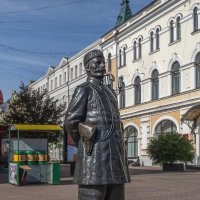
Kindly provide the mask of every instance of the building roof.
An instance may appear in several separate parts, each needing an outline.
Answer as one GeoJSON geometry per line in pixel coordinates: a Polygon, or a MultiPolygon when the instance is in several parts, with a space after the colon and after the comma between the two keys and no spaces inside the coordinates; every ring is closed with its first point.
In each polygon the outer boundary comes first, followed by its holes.
{"type": "Polygon", "coordinates": [[[132,12],[130,7],[129,4],[129,0],[123,0],[121,4],[121,7],[120,12],[117,18],[116,27],[122,24],[128,19],[132,16],[132,12]]]}

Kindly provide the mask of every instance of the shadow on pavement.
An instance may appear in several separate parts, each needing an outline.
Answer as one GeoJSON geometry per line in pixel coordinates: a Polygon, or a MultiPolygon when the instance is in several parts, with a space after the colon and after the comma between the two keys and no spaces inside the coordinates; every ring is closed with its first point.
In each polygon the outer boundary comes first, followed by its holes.
{"type": "Polygon", "coordinates": [[[195,172],[200,172],[200,169],[199,168],[197,169],[198,168],[194,169],[195,168],[191,169],[185,169],[185,171],[164,171],[163,172],[162,167],[129,167],[130,175],[137,175],[152,174],[168,173],[180,173],[195,172]]]}
{"type": "Polygon", "coordinates": [[[1,173],[0,171],[0,184],[3,184],[8,183],[8,174],[6,173],[1,173]]]}
{"type": "Polygon", "coordinates": [[[163,173],[162,168],[160,167],[129,167],[130,175],[136,175],[151,174],[156,174],[163,173]]]}
{"type": "Polygon", "coordinates": [[[61,180],[60,185],[73,185],[74,184],[72,179],[70,180],[61,180]]]}

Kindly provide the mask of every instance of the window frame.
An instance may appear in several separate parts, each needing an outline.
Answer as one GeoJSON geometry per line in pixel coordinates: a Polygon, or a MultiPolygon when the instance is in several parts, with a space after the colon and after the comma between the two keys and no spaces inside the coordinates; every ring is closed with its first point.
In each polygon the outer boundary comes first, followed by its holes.
{"type": "Polygon", "coordinates": [[[196,55],[195,59],[196,71],[196,89],[199,88],[200,88],[200,52],[196,55]]]}
{"type": "Polygon", "coordinates": [[[141,45],[142,40],[143,39],[139,38],[138,43],[138,59],[142,58],[142,43],[141,45]]]}
{"type": "Polygon", "coordinates": [[[160,49],[160,31],[158,27],[156,30],[156,50],[160,49]]]}
{"type": "Polygon", "coordinates": [[[62,75],[60,73],[59,78],[59,86],[63,85],[62,84],[62,75]]]}
{"type": "Polygon", "coordinates": [[[170,22],[170,43],[173,43],[175,41],[174,38],[174,22],[172,19],[170,22]]]}
{"type": "Polygon", "coordinates": [[[160,99],[159,98],[159,73],[157,69],[156,69],[154,70],[153,70],[151,78],[152,80],[152,100],[160,99]],[[155,74],[156,73],[158,74],[155,74]]]}
{"type": "Polygon", "coordinates": [[[180,24],[181,19],[179,16],[176,20],[176,29],[177,27],[176,34],[177,40],[180,40],[181,38],[181,22],[180,24]]]}
{"type": "Polygon", "coordinates": [[[176,133],[177,131],[177,127],[175,123],[171,120],[167,119],[165,119],[163,120],[156,125],[154,132],[155,135],[170,133],[173,133],[171,132],[176,133]],[[163,124],[165,123],[165,124],[169,123],[167,124],[171,123],[170,124],[169,128],[172,129],[168,132],[164,131],[162,131],[166,129],[166,126],[165,128],[163,124]],[[160,129],[160,131],[156,131],[159,129],[160,129]]]}
{"type": "Polygon", "coordinates": [[[121,84],[120,82],[121,88],[119,90],[119,105],[120,109],[125,108],[126,97],[125,94],[126,96],[125,89],[125,84],[123,80],[123,77],[120,77],[121,84]]]}
{"type": "Polygon", "coordinates": [[[199,30],[199,29],[198,20],[199,22],[198,17],[198,7],[195,7],[193,10],[193,30],[194,32],[199,30]]]}
{"type": "Polygon", "coordinates": [[[70,71],[70,77],[71,79],[69,80],[73,80],[73,68],[71,68],[70,71]]]}
{"type": "Polygon", "coordinates": [[[124,139],[127,152],[127,156],[128,158],[133,157],[137,157],[138,155],[138,133],[137,129],[133,126],[132,125],[127,127],[126,127],[124,131],[124,139]],[[131,145],[131,148],[130,149],[134,151],[132,151],[130,153],[129,155],[129,152],[129,145],[131,145]]]}
{"type": "Polygon", "coordinates": [[[150,36],[150,52],[153,52],[154,50],[154,35],[153,31],[151,31],[150,36]]]}
{"type": "Polygon", "coordinates": [[[137,43],[138,42],[134,41],[133,46],[133,59],[134,61],[137,60],[137,43]]]}
{"type": "Polygon", "coordinates": [[[78,66],[76,64],[75,69],[75,80],[78,76],[78,66]]]}
{"type": "Polygon", "coordinates": [[[172,65],[171,71],[172,75],[172,95],[175,95],[180,93],[181,90],[180,86],[181,88],[180,82],[181,78],[180,69],[180,63],[177,61],[175,61],[172,65]],[[176,65],[177,63],[179,66],[178,68],[176,65]]]}
{"type": "Polygon", "coordinates": [[[119,67],[122,67],[122,52],[120,48],[119,53],[119,67]]]}
{"type": "Polygon", "coordinates": [[[134,83],[135,97],[135,105],[137,105],[141,103],[141,79],[138,75],[135,79],[134,83]]]}
{"type": "Polygon", "coordinates": [[[108,56],[108,72],[111,72],[112,70],[111,56],[111,53],[109,53],[108,56]]]}

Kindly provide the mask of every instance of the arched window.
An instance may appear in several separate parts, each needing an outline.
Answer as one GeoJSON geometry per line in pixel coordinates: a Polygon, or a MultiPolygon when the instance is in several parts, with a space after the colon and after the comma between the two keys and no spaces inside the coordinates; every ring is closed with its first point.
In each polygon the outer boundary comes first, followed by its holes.
{"type": "Polygon", "coordinates": [[[141,41],[141,37],[138,41],[138,58],[141,58],[142,56],[142,50],[141,41]]]}
{"type": "Polygon", "coordinates": [[[125,84],[123,80],[123,77],[119,77],[119,85],[118,83],[119,89],[119,103],[120,109],[125,108],[125,84]]]}
{"type": "Polygon", "coordinates": [[[119,53],[119,67],[123,66],[122,65],[122,52],[120,48],[119,53]]]}
{"type": "Polygon", "coordinates": [[[171,73],[172,71],[172,93],[173,95],[176,94],[180,93],[180,66],[179,61],[178,63],[177,61],[173,63],[171,73]]]}
{"type": "Polygon", "coordinates": [[[112,71],[111,70],[111,66],[112,68],[111,63],[111,53],[109,53],[108,56],[108,72],[112,71]]]}
{"type": "Polygon", "coordinates": [[[160,47],[160,40],[159,42],[160,38],[159,33],[159,29],[157,27],[156,32],[156,49],[157,51],[160,47]]]}
{"type": "Polygon", "coordinates": [[[134,157],[138,156],[138,141],[137,137],[138,133],[136,128],[133,126],[129,126],[125,129],[124,134],[124,139],[127,150],[127,155],[128,153],[127,157],[134,157]]]}
{"type": "Polygon", "coordinates": [[[196,6],[193,11],[193,25],[194,31],[197,31],[198,29],[198,9],[196,6]]]}
{"type": "Polygon", "coordinates": [[[181,30],[180,17],[178,17],[176,21],[177,31],[177,40],[181,39],[181,30]]]}
{"type": "Polygon", "coordinates": [[[150,52],[153,52],[154,48],[153,41],[153,30],[150,34],[150,52]]]}
{"type": "Polygon", "coordinates": [[[172,21],[170,21],[170,43],[174,42],[174,22],[172,21]]]}
{"type": "Polygon", "coordinates": [[[174,122],[170,120],[164,120],[162,121],[157,125],[155,129],[155,133],[156,135],[160,134],[171,133],[175,133],[177,132],[177,128],[174,122]]]}
{"type": "Polygon", "coordinates": [[[137,45],[135,40],[133,47],[133,55],[135,61],[137,58],[137,45]]]}
{"type": "Polygon", "coordinates": [[[200,88],[200,53],[198,53],[195,59],[196,69],[196,88],[200,88]]]}
{"type": "Polygon", "coordinates": [[[139,76],[135,78],[134,86],[135,92],[135,104],[137,104],[141,103],[141,80],[139,76]]]}
{"type": "Polygon", "coordinates": [[[159,97],[159,80],[158,76],[159,76],[158,70],[154,70],[152,74],[152,100],[158,99],[159,97]]]}
{"type": "Polygon", "coordinates": [[[123,66],[126,65],[126,47],[124,47],[123,50],[123,66]]]}

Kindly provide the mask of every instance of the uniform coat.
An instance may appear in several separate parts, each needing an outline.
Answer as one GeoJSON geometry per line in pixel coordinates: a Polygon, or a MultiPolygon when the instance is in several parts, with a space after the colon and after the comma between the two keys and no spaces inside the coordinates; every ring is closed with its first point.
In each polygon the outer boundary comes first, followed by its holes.
{"type": "Polygon", "coordinates": [[[122,184],[130,181],[124,142],[122,130],[120,124],[121,124],[117,101],[114,91],[105,86],[97,79],[89,77],[87,82],[77,87],[74,93],[65,117],[65,127],[67,131],[72,137],[78,148],[77,158],[74,176],[74,182],[81,185],[93,185],[116,184],[122,184]],[[97,127],[97,135],[91,156],[86,155],[85,145],[78,131],[78,122],[84,122],[96,125],[97,127]]]}

